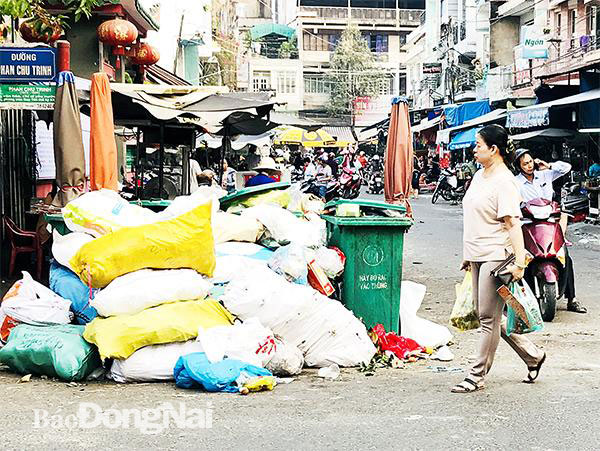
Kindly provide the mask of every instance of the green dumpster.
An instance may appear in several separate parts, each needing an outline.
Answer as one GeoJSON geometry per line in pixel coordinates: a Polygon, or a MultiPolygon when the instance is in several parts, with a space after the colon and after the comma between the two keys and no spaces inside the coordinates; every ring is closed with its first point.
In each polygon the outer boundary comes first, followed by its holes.
{"type": "Polygon", "coordinates": [[[413,223],[406,215],[406,209],[402,206],[364,200],[341,200],[328,203],[326,209],[350,203],[360,205],[361,217],[341,217],[329,215],[321,216],[327,221],[327,231],[328,245],[340,248],[347,257],[342,286],[342,302],[359,318],[363,320],[368,329],[379,323],[383,324],[386,330],[399,333],[399,315],[401,288],[404,235],[413,223]],[[398,216],[390,217],[380,216],[373,214],[364,215],[364,213],[372,213],[377,210],[392,210],[398,216]]]}

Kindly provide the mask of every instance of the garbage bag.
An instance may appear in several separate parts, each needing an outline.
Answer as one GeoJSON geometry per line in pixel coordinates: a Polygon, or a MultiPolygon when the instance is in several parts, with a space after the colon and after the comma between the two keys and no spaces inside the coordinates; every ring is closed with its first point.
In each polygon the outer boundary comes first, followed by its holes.
{"type": "Polygon", "coordinates": [[[289,190],[273,189],[273,190],[244,198],[240,200],[236,200],[230,203],[227,210],[230,213],[237,211],[244,207],[248,208],[266,204],[274,205],[278,208],[286,208],[290,202],[291,195],[289,190]]]}
{"type": "Polygon", "coordinates": [[[328,278],[334,279],[342,275],[344,271],[346,258],[342,251],[335,247],[328,248],[326,247],[320,247],[314,251],[308,250],[307,253],[307,259],[309,260],[314,259],[315,261],[322,269],[328,278]]]}
{"type": "MultiPolygon", "coordinates": [[[[228,283],[242,272],[246,271],[250,268],[267,266],[267,261],[248,257],[231,255],[216,256],[216,267],[212,278],[208,279],[216,286],[219,285],[223,285],[228,283]]],[[[268,254],[273,254],[270,250],[268,254]]]]}
{"type": "Polygon", "coordinates": [[[412,355],[422,353],[420,352],[425,352],[425,348],[414,340],[403,336],[399,336],[392,332],[386,333],[384,326],[382,324],[378,324],[372,329],[377,338],[377,345],[381,351],[392,351],[399,359],[406,359],[412,355]]]}
{"type": "Polygon", "coordinates": [[[89,234],[81,232],[75,232],[62,235],[55,230],[53,232],[52,255],[59,264],[72,270],[70,266],[70,261],[83,245],[95,239],[89,234]]]}
{"type": "Polygon", "coordinates": [[[209,361],[205,353],[199,352],[181,357],[177,362],[174,368],[174,375],[177,386],[181,388],[201,388],[210,392],[222,392],[239,393],[241,386],[236,383],[241,377],[244,380],[259,376],[268,377],[273,375],[268,370],[238,360],[226,358],[218,362],[213,363],[209,361]]]}
{"type": "Polygon", "coordinates": [[[479,319],[477,309],[473,298],[472,287],[472,275],[471,271],[466,271],[462,284],[456,284],[456,300],[451,314],[450,321],[451,325],[461,331],[465,331],[478,328],[479,326],[479,319]]]}
{"type": "Polygon", "coordinates": [[[0,350],[0,363],[8,365],[10,369],[20,374],[45,375],[49,377],[56,377],[66,381],[78,381],[83,380],[102,365],[96,348],[85,341],[82,337],[84,326],[76,325],[62,325],[38,326],[22,324],[14,328],[10,334],[10,338],[6,346],[0,350]]]}
{"type": "Polygon", "coordinates": [[[452,339],[452,335],[447,327],[440,325],[428,320],[419,317],[417,313],[420,307],[426,291],[425,285],[409,281],[402,281],[401,290],[400,315],[401,332],[402,336],[413,339],[421,345],[426,347],[435,348],[445,345],[452,339]]]}
{"type": "Polygon", "coordinates": [[[215,244],[223,243],[231,241],[256,243],[264,232],[264,228],[261,223],[254,219],[242,217],[243,216],[222,212],[218,212],[213,216],[212,225],[215,244]]]}
{"type": "Polygon", "coordinates": [[[304,358],[302,353],[298,347],[288,343],[279,336],[275,336],[276,351],[270,360],[264,367],[276,376],[283,377],[293,376],[300,373],[304,365],[304,358]]]}
{"type": "Polygon", "coordinates": [[[227,194],[226,191],[218,187],[201,186],[192,194],[183,196],[179,196],[172,200],[169,206],[162,211],[156,214],[156,221],[163,221],[173,219],[194,209],[203,204],[211,203],[212,207],[212,214],[213,220],[215,215],[219,210],[219,198],[227,194]]]}
{"type": "Polygon", "coordinates": [[[82,282],[76,274],[69,269],[55,262],[50,265],[49,282],[50,289],[58,295],[71,302],[71,309],[78,324],[84,325],[92,321],[98,314],[95,308],[90,305],[90,294],[92,300],[99,291],[96,289],[91,289],[82,282]]]}
{"type": "Polygon", "coordinates": [[[85,244],[71,260],[71,265],[84,283],[88,283],[95,288],[103,288],[119,276],[144,268],[166,269],[190,268],[211,277],[215,267],[214,245],[211,227],[211,204],[204,204],[174,219],[144,226],[124,228],[85,244]]]}
{"type": "Polygon", "coordinates": [[[498,293],[505,299],[508,305],[507,312],[507,336],[513,333],[520,334],[524,334],[542,330],[544,326],[537,298],[526,282],[522,280],[523,281],[511,283],[509,287],[503,285],[498,289],[498,293]]]}
{"type": "Polygon", "coordinates": [[[222,243],[215,246],[215,252],[217,256],[235,256],[246,257],[266,262],[270,260],[273,254],[273,251],[257,244],[249,243],[228,242],[226,243],[222,243]]]}
{"type": "Polygon", "coordinates": [[[11,330],[16,324],[23,323],[34,325],[67,324],[72,321],[73,315],[70,310],[71,302],[61,297],[46,287],[35,281],[28,272],[22,271],[23,278],[15,283],[4,296],[0,308],[0,344],[6,343],[11,330]]]}
{"type": "Polygon", "coordinates": [[[243,320],[257,317],[263,325],[303,352],[307,366],[312,367],[328,366],[334,363],[345,367],[358,366],[361,362],[368,363],[376,352],[375,348],[363,324],[339,302],[322,295],[311,287],[292,283],[264,266],[255,266],[237,274],[225,288],[225,292],[220,299],[229,311],[243,320]]]}
{"type": "Polygon", "coordinates": [[[179,301],[198,300],[206,298],[212,287],[211,283],[193,269],[155,270],[151,269],[143,269],[116,278],[107,286],[98,292],[91,303],[101,316],[107,317],[112,316],[138,313],[148,308],[167,303],[179,301]]]}
{"type": "Polygon", "coordinates": [[[137,205],[131,204],[114,191],[106,189],[88,192],[71,201],[61,210],[65,224],[71,231],[88,233],[96,238],[118,230],[124,227],[131,227],[149,224],[157,220],[157,214],[151,210],[137,205]]]}
{"type": "Polygon", "coordinates": [[[114,359],[107,377],[119,383],[138,382],[153,382],[174,380],[173,370],[179,358],[185,355],[197,352],[202,352],[202,345],[194,339],[183,342],[146,346],[134,352],[131,356],[126,359],[114,359]]]}
{"type": "Polygon", "coordinates": [[[145,346],[151,345],[186,341],[197,336],[199,327],[207,328],[231,324],[233,319],[230,313],[214,300],[184,301],[154,307],[133,315],[123,315],[106,318],[97,318],[86,326],[84,337],[88,342],[93,343],[98,347],[102,359],[110,358],[125,359],[129,357],[137,350],[145,346]]]}
{"type": "Polygon", "coordinates": [[[270,360],[276,352],[276,344],[274,334],[262,325],[258,319],[251,318],[241,323],[230,326],[214,327],[209,329],[199,328],[197,340],[202,346],[203,351],[211,362],[217,362],[226,358],[237,359],[263,368],[270,360]]]}
{"type": "Polygon", "coordinates": [[[308,275],[307,258],[303,247],[297,244],[291,244],[280,248],[275,251],[268,263],[269,268],[270,268],[277,273],[285,277],[288,281],[304,285],[308,284],[308,275]]]}

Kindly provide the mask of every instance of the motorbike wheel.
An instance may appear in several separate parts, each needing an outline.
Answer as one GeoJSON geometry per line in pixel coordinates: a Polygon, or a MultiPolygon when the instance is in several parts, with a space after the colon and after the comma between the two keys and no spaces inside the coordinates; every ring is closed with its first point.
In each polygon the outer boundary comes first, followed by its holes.
{"type": "Polygon", "coordinates": [[[432,201],[432,204],[435,204],[439,198],[440,194],[439,184],[434,191],[431,201],[432,201]]]}
{"type": "Polygon", "coordinates": [[[442,189],[441,191],[441,195],[444,200],[448,201],[448,202],[453,200],[453,194],[451,190],[449,189],[442,189]]]}
{"type": "Polygon", "coordinates": [[[541,315],[545,322],[549,322],[553,321],[556,313],[557,295],[556,283],[551,283],[541,282],[540,285],[540,300],[539,298],[541,315]]]}

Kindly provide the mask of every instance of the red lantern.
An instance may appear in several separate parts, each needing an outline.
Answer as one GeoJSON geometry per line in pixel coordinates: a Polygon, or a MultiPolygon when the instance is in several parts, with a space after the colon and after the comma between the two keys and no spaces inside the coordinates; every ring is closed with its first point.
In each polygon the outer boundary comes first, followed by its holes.
{"type": "Polygon", "coordinates": [[[159,61],[160,57],[159,51],[153,46],[147,43],[144,42],[136,44],[132,49],[131,60],[132,63],[142,66],[146,66],[155,64],[159,61]]]}
{"type": "Polygon", "coordinates": [[[43,43],[50,44],[58,40],[63,33],[63,28],[58,24],[53,25],[42,32],[41,27],[43,26],[42,22],[31,19],[22,22],[19,28],[19,32],[24,40],[31,43],[39,42],[43,43]]]}
{"type": "Polygon", "coordinates": [[[117,56],[116,68],[120,69],[120,57],[125,54],[125,47],[130,45],[135,42],[138,36],[138,29],[130,22],[116,17],[115,19],[104,22],[97,28],[98,37],[101,42],[113,46],[113,54],[117,56]]]}

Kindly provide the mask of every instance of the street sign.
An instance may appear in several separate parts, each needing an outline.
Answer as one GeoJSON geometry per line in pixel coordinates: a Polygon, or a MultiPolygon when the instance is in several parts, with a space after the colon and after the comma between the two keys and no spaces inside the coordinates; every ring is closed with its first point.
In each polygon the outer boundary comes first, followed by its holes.
{"type": "Polygon", "coordinates": [[[43,110],[52,110],[54,107],[56,90],[56,86],[30,85],[14,85],[4,84],[0,86],[0,109],[20,109],[43,110]]]}
{"type": "Polygon", "coordinates": [[[442,73],[442,64],[440,63],[423,63],[422,73],[425,74],[438,74],[442,73]]]}
{"type": "Polygon", "coordinates": [[[4,47],[0,47],[0,82],[19,82],[23,83],[53,81],[56,77],[56,54],[55,49],[46,47],[26,48],[4,47]]]}

